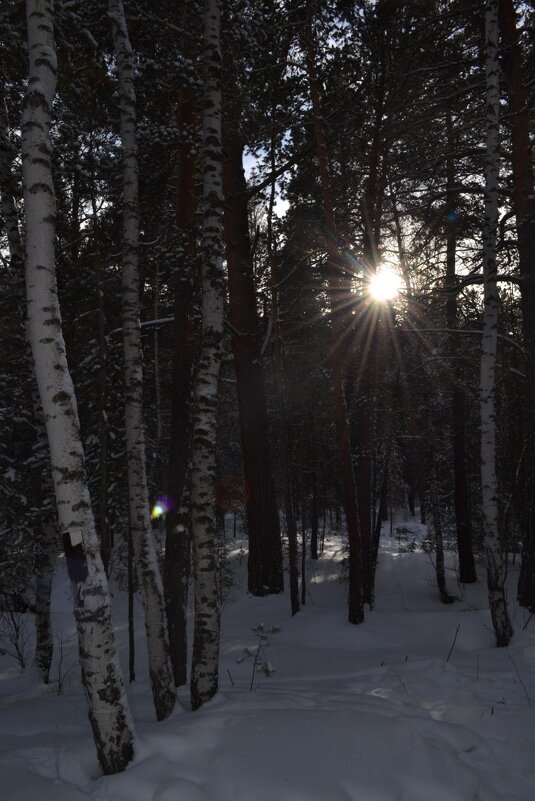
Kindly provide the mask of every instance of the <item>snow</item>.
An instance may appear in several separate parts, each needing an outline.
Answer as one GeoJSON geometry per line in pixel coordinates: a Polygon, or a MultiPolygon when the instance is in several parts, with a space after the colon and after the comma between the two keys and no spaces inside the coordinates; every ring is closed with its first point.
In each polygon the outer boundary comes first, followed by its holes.
{"type": "MultiPolygon", "coordinates": [[[[127,689],[137,729],[136,761],[120,776],[100,776],[78,676],[69,584],[63,559],[57,565],[53,597],[55,635],[63,639],[63,694],[56,695],[56,685],[40,686],[30,668],[21,676],[12,659],[0,656],[0,768],[2,801],[76,801],[89,798],[98,801],[486,801],[531,801],[535,796],[535,672],[535,630],[526,611],[512,605],[515,634],[510,649],[495,648],[483,579],[476,585],[459,586],[455,578],[453,552],[447,555],[449,588],[459,599],[450,606],[441,605],[435,588],[432,557],[409,539],[382,539],[375,609],[360,627],[346,623],[346,585],[341,578],[343,550],[338,534],[327,535],[324,553],[317,562],[308,561],[308,604],[292,619],[287,595],[257,598],[245,594],[243,541],[233,538],[230,524],[228,551],[237,584],[223,605],[220,693],[196,713],[189,711],[186,690],[179,691],[182,704],[167,721],[155,723],[147,675],[141,608],[137,603],[137,681],[127,689]],[[262,659],[273,667],[271,675],[257,671],[250,691],[254,659],[263,625],[262,659]]],[[[115,588],[113,603],[119,649],[124,670],[127,662],[126,597],[115,588]]],[[[509,567],[509,599],[515,596],[516,567],[509,567]]],[[[418,541],[426,534],[413,520],[406,523],[418,541]]],[[[58,672],[57,656],[52,676],[58,672]]]]}

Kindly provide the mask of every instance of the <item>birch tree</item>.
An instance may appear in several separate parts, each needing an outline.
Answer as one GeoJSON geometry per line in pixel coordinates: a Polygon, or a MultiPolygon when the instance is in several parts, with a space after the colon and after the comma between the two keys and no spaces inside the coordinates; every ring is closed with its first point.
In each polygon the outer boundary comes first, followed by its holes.
{"type": "Polygon", "coordinates": [[[506,565],[499,536],[496,464],[496,363],[499,302],[497,284],[496,249],[496,234],[498,222],[499,134],[499,113],[500,93],[499,89],[498,0],[486,0],[485,11],[486,110],[485,209],[483,237],[484,308],[480,379],[481,450],[482,509],[483,516],[489,602],[497,646],[507,646],[512,635],[512,627],[509,619],[505,594],[506,565]]]}
{"type": "Polygon", "coordinates": [[[75,609],[82,677],[98,757],[104,773],[114,773],[124,769],[133,756],[133,728],[114,642],[110,598],[88,491],[75,394],[66,358],[57,291],[55,264],[55,229],[56,207],[51,167],[50,125],[57,70],[53,25],[53,0],[27,0],[26,6],[30,68],[22,119],[22,138],[26,249],[25,257],[28,312],[28,329],[40,398],[44,412],[60,528],[73,545],[81,544],[87,569],[83,580],[76,585],[75,609]]]}
{"type": "Polygon", "coordinates": [[[139,231],[138,166],[136,130],[136,105],[133,55],[122,0],[109,0],[109,9],[118,69],[120,113],[120,127],[123,156],[122,178],[123,184],[122,302],[123,347],[125,371],[125,421],[131,534],[144,609],[151,684],[157,719],[162,721],[172,712],[176,699],[170,661],[163,589],[151,527],[148,494],[143,416],[143,379],[139,308],[139,280],[138,257],[139,231]]]}
{"type": "Polygon", "coordinates": [[[223,329],[223,190],[221,120],[222,115],[221,86],[220,0],[205,0],[203,45],[204,51],[203,124],[202,150],[203,164],[202,289],[202,339],[192,417],[193,442],[192,451],[192,521],[193,563],[195,586],[195,617],[192,666],[190,687],[192,707],[197,709],[217,692],[220,626],[220,617],[215,536],[216,532],[216,514],[214,502],[214,485],[216,462],[216,415],[223,329]]]}

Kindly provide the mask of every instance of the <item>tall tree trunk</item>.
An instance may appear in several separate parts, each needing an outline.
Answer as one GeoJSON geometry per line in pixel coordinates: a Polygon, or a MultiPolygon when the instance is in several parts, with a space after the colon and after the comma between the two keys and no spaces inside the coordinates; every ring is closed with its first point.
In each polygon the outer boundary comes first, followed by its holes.
{"type": "MultiPolygon", "coordinates": [[[[195,182],[196,157],[191,148],[190,135],[196,121],[195,108],[195,90],[192,83],[186,82],[180,91],[178,121],[183,139],[179,146],[177,164],[176,224],[181,232],[182,248],[173,281],[175,328],[171,393],[171,419],[169,448],[168,493],[172,505],[166,517],[165,583],[167,619],[175,686],[185,685],[187,678],[187,606],[191,551],[191,518],[189,505],[185,503],[188,469],[191,458],[191,409],[192,375],[194,358],[193,313],[194,282],[196,253],[195,222],[196,201],[195,182]]],[[[188,58],[193,59],[195,54],[193,34],[188,31],[184,49],[188,58]]],[[[183,25],[189,24],[185,9],[183,25]]]]}
{"type": "Polygon", "coordinates": [[[518,602],[535,614],[535,188],[532,147],[530,141],[529,103],[525,84],[521,50],[513,0],[499,0],[500,24],[503,44],[502,57],[511,114],[513,189],[512,201],[516,222],[524,342],[527,356],[527,369],[526,398],[527,418],[525,424],[527,443],[524,461],[525,469],[525,483],[523,495],[523,521],[524,531],[521,569],[518,587],[518,602]]]}
{"type": "Polygon", "coordinates": [[[169,653],[163,589],[151,527],[147,482],[142,390],[143,384],[139,310],[139,280],[138,257],[139,229],[138,172],[136,129],[136,102],[134,86],[134,64],[122,0],[109,0],[109,11],[118,67],[121,139],[123,151],[123,216],[122,291],[123,344],[125,372],[125,420],[129,494],[130,521],[136,565],[144,609],[151,684],[157,719],[162,720],[169,716],[175,705],[175,695],[169,653]]]}
{"type": "Polygon", "coordinates": [[[190,688],[192,708],[197,709],[217,692],[220,628],[220,617],[216,544],[217,526],[214,493],[216,466],[216,421],[218,386],[222,352],[224,291],[223,286],[223,191],[221,121],[222,112],[221,89],[221,67],[222,63],[220,30],[221,0],[205,0],[203,37],[204,51],[203,114],[203,197],[204,203],[202,237],[202,339],[192,416],[193,440],[192,477],[192,515],[193,559],[195,586],[195,612],[193,654],[190,688]]]}
{"type": "MultiPolygon", "coordinates": [[[[388,358],[388,353],[385,335],[387,331],[383,330],[379,341],[379,358],[384,366],[384,371],[387,377],[383,403],[384,413],[383,421],[384,441],[384,458],[382,468],[382,473],[379,486],[379,500],[375,525],[370,546],[369,604],[372,609],[375,602],[375,584],[382,523],[388,521],[388,510],[389,482],[393,449],[395,444],[396,419],[398,412],[398,405],[400,374],[399,370],[395,379],[388,376],[390,366],[388,358]]],[[[386,321],[382,321],[383,326],[386,321]]]]}
{"type": "Polygon", "coordinates": [[[448,141],[447,158],[447,202],[451,217],[447,221],[446,264],[446,275],[445,286],[451,288],[446,301],[446,317],[453,378],[452,393],[452,434],[455,511],[459,565],[459,580],[463,583],[471,583],[477,580],[472,541],[472,531],[469,498],[469,488],[466,463],[466,406],[464,373],[460,343],[460,336],[457,330],[457,294],[454,288],[456,283],[456,240],[455,207],[458,196],[455,178],[455,146],[451,113],[448,109],[446,113],[446,125],[448,141]]]}
{"type": "Polygon", "coordinates": [[[311,475],[311,513],[310,511],[311,519],[310,558],[316,560],[318,559],[318,506],[316,474],[314,470],[311,475]]]}
{"type": "MultiPolygon", "coordinates": [[[[374,424],[376,363],[378,343],[378,313],[373,308],[373,302],[368,296],[362,300],[361,320],[357,322],[361,330],[356,333],[361,343],[355,357],[357,361],[356,372],[358,376],[355,403],[357,409],[355,438],[356,448],[356,481],[363,564],[363,586],[364,602],[372,606],[372,526],[373,510],[372,487],[374,439],[373,434],[374,424]]],[[[384,186],[380,174],[383,140],[383,121],[385,109],[386,59],[385,9],[378,5],[378,22],[381,26],[381,53],[376,91],[373,127],[368,173],[362,207],[362,214],[364,226],[363,251],[365,269],[368,277],[376,273],[379,259],[379,244],[384,186]]]]}
{"type": "Polygon", "coordinates": [[[499,531],[496,465],[496,364],[499,302],[497,286],[496,251],[496,235],[498,220],[499,135],[499,113],[500,95],[499,88],[498,11],[498,0],[486,0],[485,9],[486,99],[487,114],[486,121],[487,138],[485,166],[485,216],[483,234],[484,309],[482,340],[480,385],[482,510],[483,516],[489,602],[497,646],[507,646],[513,633],[508,614],[505,592],[506,564],[503,555],[499,531]]]}
{"type": "Polygon", "coordinates": [[[56,63],[53,27],[53,8],[51,0],[26,0],[30,71],[24,104],[22,123],[23,174],[26,227],[26,284],[28,307],[28,328],[40,397],[45,416],[60,527],[73,544],[80,543],[83,548],[87,569],[85,579],[77,585],[75,608],[82,676],[97,753],[104,773],[115,773],[124,769],[133,757],[133,730],[113,635],[110,598],[88,491],[75,395],[66,359],[57,292],[55,268],[55,199],[51,168],[50,118],[56,83],[56,63]]]}
{"type": "Polygon", "coordinates": [[[316,53],[312,22],[312,4],[307,2],[303,45],[305,50],[310,97],[312,102],[315,149],[319,166],[323,211],[329,267],[329,286],[331,306],[331,362],[341,476],[344,495],[349,544],[349,579],[348,616],[349,622],[356,624],[363,622],[364,618],[362,576],[362,552],[354,471],[352,461],[340,346],[343,339],[342,321],[340,307],[344,299],[344,279],[337,243],[339,239],[334,213],[334,204],[329,169],[325,134],[316,64],[316,53]]]}
{"type": "MultiPolygon", "coordinates": [[[[291,612],[294,616],[300,609],[297,529],[292,499],[292,481],[290,464],[284,366],[283,333],[279,309],[279,270],[273,232],[273,219],[276,190],[275,167],[275,138],[272,134],[270,156],[272,177],[267,222],[267,246],[270,268],[271,290],[271,310],[273,330],[273,355],[278,412],[277,416],[280,456],[283,477],[286,530],[288,541],[288,556],[291,612]]],[[[272,120],[274,121],[275,105],[272,105],[272,120]]]]}
{"type": "Polygon", "coordinates": [[[226,118],[224,176],[226,209],[225,214],[225,232],[229,287],[229,318],[233,331],[232,341],[237,382],[240,428],[245,479],[249,545],[248,570],[248,590],[258,596],[281,592],[283,588],[282,550],[278,510],[271,463],[264,377],[261,361],[259,334],[251,244],[249,235],[246,184],[242,165],[243,145],[238,129],[239,114],[235,112],[226,118]]]}

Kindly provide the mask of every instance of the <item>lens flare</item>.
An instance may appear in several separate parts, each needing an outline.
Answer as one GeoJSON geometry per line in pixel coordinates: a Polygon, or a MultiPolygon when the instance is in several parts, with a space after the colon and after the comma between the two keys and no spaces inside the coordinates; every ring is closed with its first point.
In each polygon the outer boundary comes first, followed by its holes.
{"type": "Polygon", "coordinates": [[[161,496],[155,503],[152,508],[151,513],[151,519],[155,520],[162,516],[166,514],[174,508],[174,505],[170,498],[166,496],[161,496]]]}
{"type": "Polygon", "coordinates": [[[378,302],[382,302],[394,299],[399,292],[402,284],[401,276],[391,268],[380,268],[371,278],[369,282],[369,291],[372,298],[378,302]]]}

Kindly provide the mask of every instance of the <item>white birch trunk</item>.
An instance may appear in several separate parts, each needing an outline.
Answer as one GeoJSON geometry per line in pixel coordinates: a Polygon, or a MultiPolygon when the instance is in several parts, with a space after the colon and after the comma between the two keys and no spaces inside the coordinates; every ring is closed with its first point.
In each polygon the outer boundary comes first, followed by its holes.
{"type": "Polygon", "coordinates": [[[53,27],[53,0],[26,0],[30,69],[22,120],[23,177],[26,226],[26,285],[28,308],[28,328],[40,397],[45,417],[60,528],[73,542],[81,540],[88,574],[78,586],[75,607],[82,675],[98,757],[104,773],[114,773],[124,769],[133,756],[133,728],[114,642],[109,591],[103,566],[88,491],[75,394],[66,359],[56,284],[54,239],[56,210],[51,168],[50,118],[56,83],[56,61],[53,27]]]}
{"type": "Polygon", "coordinates": [[[223,329],[223,184],[222,180],[221,91],[220,0],[205,0],[204,11],[203,161],[203,192],[204,210],[202,236],[202,341],[192,415],[192,531],[195,590],[195,617],[191,682],[191,703],[195,710],[217,693],[220,631],[220,615],[217,574],[216,535],[216,515],[214,499],[214,488],[216,461],[216,415],[223,329]]]}
{"type": "Polygon", "coordinates": [[[123,343],[125,371],[125,418],[131,534],[144,609],[151,684],[157,719],[162,721],[173,711],[176,698],[170,662],[163,587],[151,526],[148,493],[143,415],[143,380],[139,309],[139,285],[138,252],[139,228],[138,169],[136,130],[136,101],[134,85],[134,64],[122,0],[109,0],[109,16],[111,20],[119,77],[120,111],[120,126],[123,151],[123,226],[122,269],[122,297],[123,343]]]}
{"type": "Polygon", "coordinates": [[[484,307],[480,381],[481,449],[482,509],[484,528],[489,603],[497,646],[507,646],[512,635],[512,627],[509,619],[504,586],[506,575],[506,567],[499,534],[496,464],[496,415],[495,400],[497,337],[499,302],[496,275],[496,235],[498,220],[499,135],[499,49],[498,0],[486,0],[485,23],[487,138],[485,168],[485,215],[483,235],[484,307]]]}

